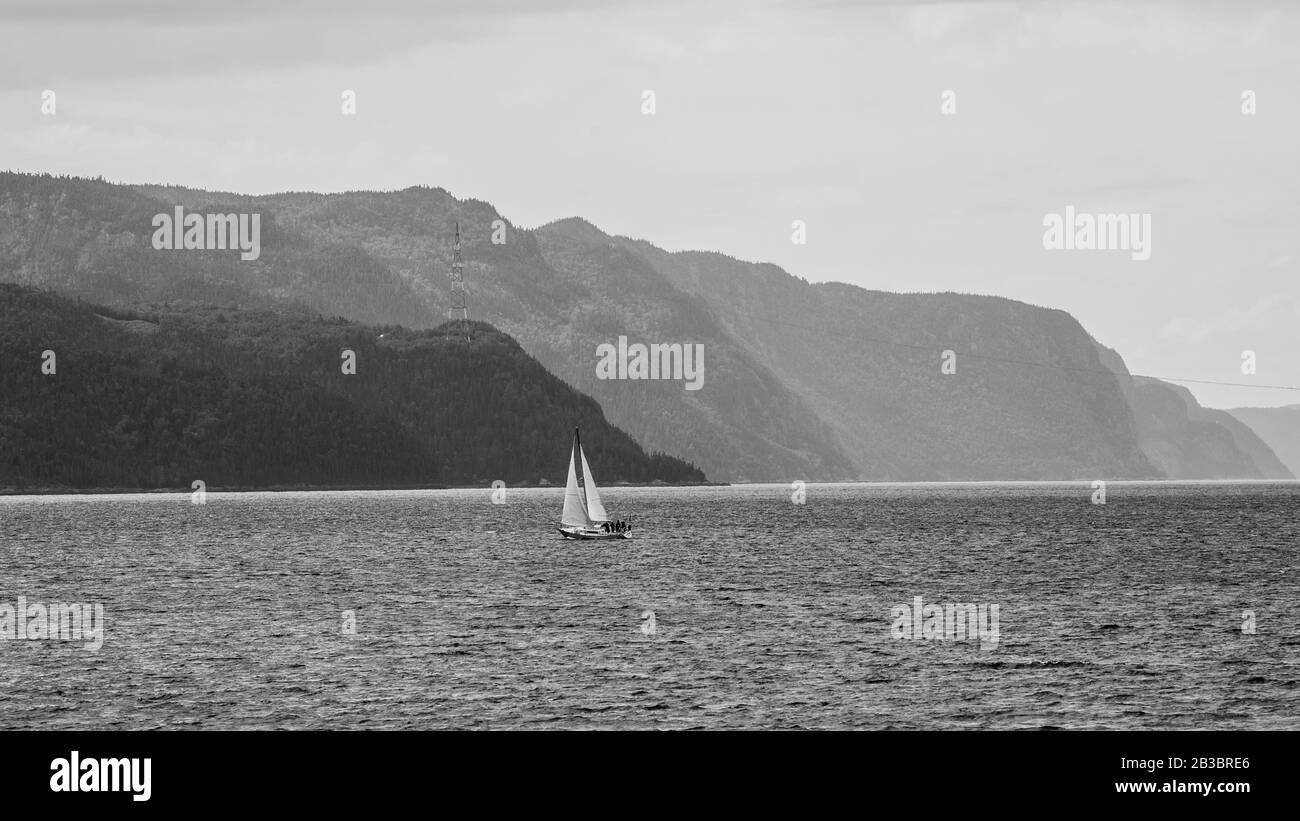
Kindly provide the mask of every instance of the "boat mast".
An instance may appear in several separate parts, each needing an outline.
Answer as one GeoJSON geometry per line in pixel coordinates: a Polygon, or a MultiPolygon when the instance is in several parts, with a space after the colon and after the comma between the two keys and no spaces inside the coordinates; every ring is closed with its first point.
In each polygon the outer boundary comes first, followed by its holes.
{"type": "Polygon", "coordinates": [[[575,426],[574,431],[572,451],[575,462],[578,466],[577,475],[578,484],[582,491],[584,506],[586,505],[586,488],[583,474],[580,467],[580,461],[582,457],[579,428],[575,426]]]}

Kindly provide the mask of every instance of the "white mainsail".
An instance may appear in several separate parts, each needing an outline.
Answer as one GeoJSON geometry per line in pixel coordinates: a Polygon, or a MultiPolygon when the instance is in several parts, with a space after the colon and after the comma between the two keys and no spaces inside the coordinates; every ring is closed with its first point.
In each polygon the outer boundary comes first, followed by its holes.
{"type": "Polygon", "coordinates": [[[608,517],[602,503],[588,463],[579,443],[578,451],[582,466],[586,501],[586,508],[588,516],[593,522],[600,523],[608,521],[608,517]]]}
{"type": "MultiPolygon", "coordinates": [[[[561,523],[566,526],[586,527],[591,524],[586,505],[578,482],[575,463],[575,453],[571,451],[571,456],[566,487],[564,505],[561,523]]],[[[577,448],[575,442],[574,452],[577,448]]]]}

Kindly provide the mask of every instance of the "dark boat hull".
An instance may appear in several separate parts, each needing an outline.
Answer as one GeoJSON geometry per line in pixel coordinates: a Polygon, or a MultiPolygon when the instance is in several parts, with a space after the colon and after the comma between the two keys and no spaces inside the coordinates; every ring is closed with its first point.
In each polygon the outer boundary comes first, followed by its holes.
{"type": "Polygon", "coordinates": [[[607,540],[626,539],[630,538],[630,534],[625,532],[619,533],[608,533],[597,530],[593,531],[578,529],[571,529],[560,527],[556,527],[564,538],[579,540],[607,540]]]}

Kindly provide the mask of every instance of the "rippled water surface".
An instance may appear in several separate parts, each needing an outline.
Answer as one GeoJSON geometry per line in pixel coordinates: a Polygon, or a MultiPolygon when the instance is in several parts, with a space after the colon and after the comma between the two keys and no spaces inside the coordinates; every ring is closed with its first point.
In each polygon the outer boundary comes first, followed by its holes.
{"type": "Polygon", "coordinates": [[[563,490],[509,490],[505,505],[492,505],[490,490],[456,491],[219,494],[193,506],[188,494],[0,498],[0,601],[102,603],[108,621],[102,649],[89,653],[78,641],[0,640],[0,728],[103,729],[132,728],[1300,728],[1300,607],[1296,579],[1300,531],[1300,484],[1111,484],[1105,505],[1092,505],[1087,483],[1053,485],[808,485],[806,505],[793,505],[789,486],[605,489],[606,507],[636,524],[633,541],[607,543],[562,541],[554,529],[563,490]],[[979,642],[896,639],[891,633],[891,607],[920,597],[926,602],[998,604],[999,642],[981,649],[979,642]],[[356,635],[344,634],[344,611],[355,612],[356,635]],[[1245,610],[1255,613],[1255,633],[1243,633],[1245,610]]]}

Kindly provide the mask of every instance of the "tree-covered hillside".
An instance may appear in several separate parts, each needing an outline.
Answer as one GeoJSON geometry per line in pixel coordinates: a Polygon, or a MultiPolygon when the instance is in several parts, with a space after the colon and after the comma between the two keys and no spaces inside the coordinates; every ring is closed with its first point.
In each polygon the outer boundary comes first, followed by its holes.
{"type": "Polygon", "coordinates": [[[430,331],[370,327],[340,319],[328,320],[304,312],[246,311],[204,306],[163,306],[141,311],[111,309],[20,286],[0,285],[0,488],[53,487],[188,488],[195,479],[210,487],[415,485],[564,482],[572,427],[581,426],[588,456],[603,482],[704,481],[702,473],[676,458],[646,454],[627,434],[607,424],[597,403],[548,373],[509,337],[484,323],[450,323],[430,331]],[[344,351],[355,354],[355,374],[344,373],[344,351]]]}

